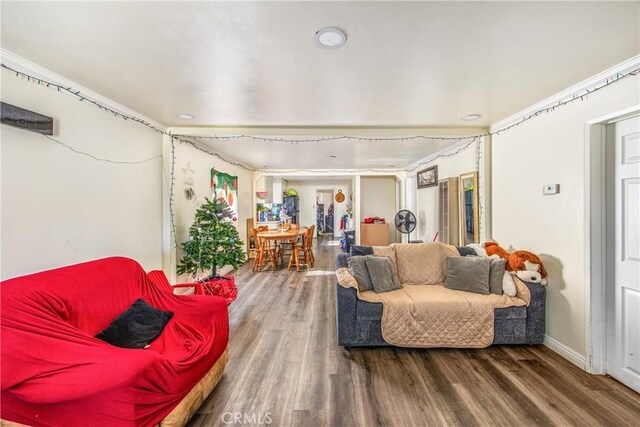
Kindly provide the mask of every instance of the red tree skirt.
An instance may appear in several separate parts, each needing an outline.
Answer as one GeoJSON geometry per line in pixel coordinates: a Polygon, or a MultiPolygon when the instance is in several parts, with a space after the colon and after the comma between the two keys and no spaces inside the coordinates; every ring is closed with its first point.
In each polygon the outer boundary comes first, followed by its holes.
{"type": "Polygon", "coordinates": [[[202,283],[205,295],[212,295],[224,298],[227,302],[228,305],[237,298],[238,290],[236,285],[234,276],[221,276],[223,277],[209,279],[203,282],[202,283]]]}

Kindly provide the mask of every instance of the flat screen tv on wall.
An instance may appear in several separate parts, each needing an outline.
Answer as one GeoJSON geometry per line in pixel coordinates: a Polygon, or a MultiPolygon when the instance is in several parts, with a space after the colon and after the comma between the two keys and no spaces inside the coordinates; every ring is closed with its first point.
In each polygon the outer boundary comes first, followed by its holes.
{"type": "Polygon", "coordinates": [[[53,135],[53,118],[37,113],[3,102],[1,102],[1,123],[15,127],[46,135],[53,135]]]}

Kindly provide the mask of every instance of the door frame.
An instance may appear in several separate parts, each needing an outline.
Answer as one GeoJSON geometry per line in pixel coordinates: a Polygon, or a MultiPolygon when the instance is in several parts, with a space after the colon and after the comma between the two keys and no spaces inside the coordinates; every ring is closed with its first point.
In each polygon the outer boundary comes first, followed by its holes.
{"type": "MultiPolygon", "coordinates": [[[[315,204],[316,208],[316,213],[317,211],[317,199],[318,193],[331,193],[331,201],[333,204],[336,192],[335,188],[331,187],[323,188],[325,187],[319,187],[317,188],[316,189],[316,200],[315,204]]],[[[336,218],[334,214],[333,229],[332,236],[333,237],[335,236],[335,232],[336,218]]],[[[326,217],[325,219],[325,229],[326,227],[326,217]]],[[[335,203],[334,205],[334,212],[335,214],[335,203]]],[[[324,234],[324,231],[322,231],[322,234],[324,234]]]]}
{"type": "Polygon", "coordinates": [[[585,319],[586,344],[585,371],[595,374],[606,374],[607,342],[607,279],[612,276],[613,238],[611,234],[612,224],[607,223],[608,207],[607,198],[612,196],[610,186],[612,181],[607,179],[609,174],[613,172],[607,162],[607,126],[617,121],[635,116],[640,113],[640,105],[631,107],[590,120],[585,123],[585,197],[584,201],[585,223],[585,319]]]}

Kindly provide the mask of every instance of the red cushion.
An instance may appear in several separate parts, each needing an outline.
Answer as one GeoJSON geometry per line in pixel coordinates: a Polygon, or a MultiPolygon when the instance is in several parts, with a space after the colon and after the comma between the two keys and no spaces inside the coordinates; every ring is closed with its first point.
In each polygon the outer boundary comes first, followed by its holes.
{"type": "Polygon", "coordinates": [[[8,280],[1,283],[1,343],[2,363],[0,367],[2,408],[0,414],[3,419],[31,425],[102,425],[155,425],[171,411],[222,355],[228,343],[228,324],[227,305],[224,299],[199,295],[181,296],[162,291],[153,284],[138,263],[127,258],[113,257],[8,280]],[[93,337],[138,298],[143,298],[155,307],[175,313],[173,319],[148,349],[124,349],[112,346],[93,337]]]}

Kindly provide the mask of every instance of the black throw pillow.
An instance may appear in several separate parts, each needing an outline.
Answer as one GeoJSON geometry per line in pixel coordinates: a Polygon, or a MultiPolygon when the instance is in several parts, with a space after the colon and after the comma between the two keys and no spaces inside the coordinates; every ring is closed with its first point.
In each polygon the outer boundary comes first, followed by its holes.
{"type": "Polygon", "coordinates": [[[350,248],[350,257],[359,256],[373,255],[373,249],[371,246],[351,245],[350,248]]]}
{"type": "Polygon", "coordinates": [[[473,248],[465,246],[466,247],[457,247],[457,249],[460,255],[463,256],[477,256],[477,254],[475,250],[473,248]]]}
{"type": "Polygon", "coordinates": [[[165,326],[174,314],[171,312],[160,310],[148,304],[144,299],[140,298],[135,301],[132,306],[121,314],[105,329],[95,337],[115,346],[125,348],[144,348],[160,335],[165,326]]]}

